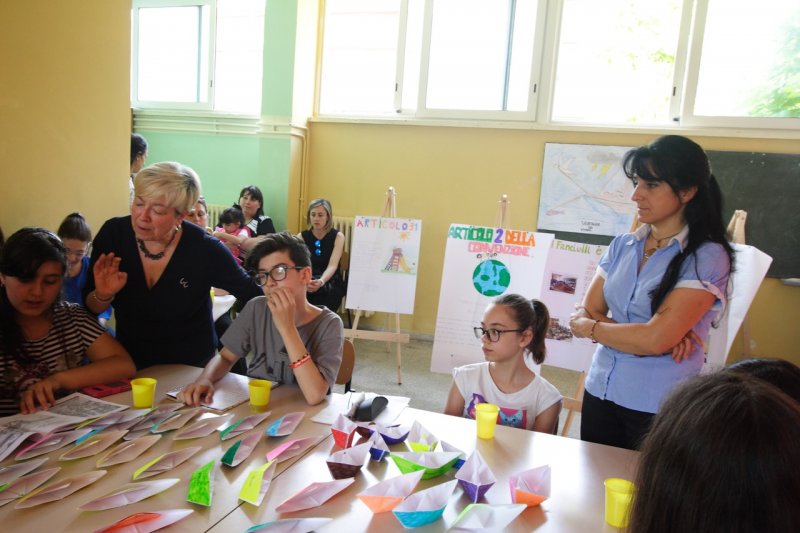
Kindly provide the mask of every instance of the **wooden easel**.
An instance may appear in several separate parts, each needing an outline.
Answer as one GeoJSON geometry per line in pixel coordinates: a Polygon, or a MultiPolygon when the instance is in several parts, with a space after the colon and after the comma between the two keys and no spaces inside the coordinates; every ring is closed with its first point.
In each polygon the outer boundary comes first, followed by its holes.
{"type": "MultiPolygon", "coordinates": [[[[395,318],[395,331],[373,331],[357,330],[362,311],[359,308],[356,312],[351,329],[344,329],[345,337],[352,340],[356,338],[371,340],[381,340],[387,342],[387,352],[391,342],[396,343],[397,380],[398,385],[402,385],[401,360],[401,344],[410,342],[410,334],[405,334],[400,332],[400,313],[393,313],[395,318]]],[[[396,218],[396,193],[394,187],[389,187],[386,194],[386,201],[383,212],[382,217],[389,218],[396,218]]],[[[389,314],[387,314],[387,330],[388,328],[389,314]]]]}
{"type": "Polygon", "coordinates": [[[495,228],[507,228],[509,224],[509,210],[510,202],[507,195],[503,194],[498,202],[498,206],[495,221],[495,228]]]}

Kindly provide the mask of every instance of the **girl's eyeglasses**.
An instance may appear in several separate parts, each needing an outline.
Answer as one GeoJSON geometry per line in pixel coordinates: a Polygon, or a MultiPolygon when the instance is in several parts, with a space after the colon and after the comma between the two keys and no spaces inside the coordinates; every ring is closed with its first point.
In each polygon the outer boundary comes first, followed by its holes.
{"type": "Polygon", "coordinates": [[[509,329],[505,330],[495,329],[485,329],[482,327],[474,327],[473,330],[476,338],[481,339],[485,334],[490,342],[498,342],[502,333],[511,332],[523,332],[525,329],[509,329]]]}

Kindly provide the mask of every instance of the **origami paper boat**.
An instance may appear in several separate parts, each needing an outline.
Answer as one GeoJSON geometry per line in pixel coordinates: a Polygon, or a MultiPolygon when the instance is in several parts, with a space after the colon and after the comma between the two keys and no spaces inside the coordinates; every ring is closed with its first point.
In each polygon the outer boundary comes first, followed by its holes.
{"type": "Polygon", "coordinates": [[[136,458],[160,440],[161,435],[146,435],[135,440],[129,441],[125,441],[119,444],[98,460],[96,464],[98,468],[101,468],[131,461],[136,458]]]}
{"type": "Polygon", "coordinates": [[[459,458],[454,465],[453,468],[458,469],[462,467],[465,462],[466,458],[466,454],[461,450],[450,444],[444,441],[440,441],[439,445],[443,451],[448,452],[457,452],[460,454],[459,458]]]}
{"type": "Polygon", "coordinates": [[[331,431],[336,445],[341,448],[348,448],[352,445],[356,432],[357,425],[341,414],[339,414],[331,427],[331,431]]]}
{"type": "Polygon", "coordinates": [[[211,434],[233,418],[233,414],[212,417],[200,420],[178,432],[173,438],[176,440],[192,439],[205,437],[211,434]]]}
{"type": "Polygon", "coordinates": [[[326,462],[331,474],[334,479],[353,478],[363,466],[371,444],[367,442],[362,444],[333,453],[326,462]]]}
{"type": "Polygon", "coordinates": [[[458,471],[455,476],[470,499],[473,503],[477,503],[496,482],[496,478],[483,459],[479,452],[475,450],[458,471]]]}
{"type": "Polygon", "coordinates": [[[195,471],[192,475],[189,485],[187,495],[188,502],[210,507],[212,499],[215,469],[215,461],[212,460],[195,471]]]}
{"type": "Polygon", "coordinates": [[[266,523],[253,526],[247,529],[245,533],[261,532],[262,533],[309,533],[318,529],[334,520],[330,518],[298,518],[296,519],[286,519],[273,521],[266,523]]]}
{"type": "Polygon", "coordinates": [[[83,428],[65,432],[50,434],[45,436],[39,440],[21,449],[15,456],[15,460],[26,460],[56,450],[76,441],[82,437],[89,434],[92,430],[88,428],[83,428]]]}
{"type": "Polygon", "coordinates": [[[175,523],[186,517],[194,511],[190,509],[172,509],[153,512],[136,513],[114,523],[102,529],[96,531],[93,533],[151,533],[175,523]]]}
{"type": "Polygon", "coordinates": [[[409,435],[410,429],[400,426],[390,426],[388,427],[376,426],[376,430],[384,440],[387,445],[390,446],[404,442],[409,435]]]}
{"type": "Polygon", "coordinates": [[[189,447],[164,454],[145,464],[134,472],[133,479],[141,479],[157,475],[166,471],[172,470],[184,462],[203,448],[199,446],[189,447]]]}
{"type": "Polygon", "coordinates": [[[115,425],[114,429],[128,429],[142,420],[144,416],[151,412],[151,409],[137,409],[131,410],[113,412],[92,421],[82,427],[93,429],[105,429],[115,425]],[[125,424],[129,425],[126,427],[117,427],[125,424]]]}
{"type": "Polygon", "coordinates": [[[419,452],[428,452],[434,450],[439,439],[432,433],[422,426],[418,421],[414,421],[408,435],[407,439],[412,451],[419,452]]]}
{"type": "Polygon", "coordinates": [[[366,489],[356,496],[374,513],[388,512],[395,508],[400,502],[411,494],[423,475],[423,471],[420,470],[394,477],[380,482],[366,489]]]}
{"type": "Polygon", "coordinates": [[[125,440],[130,440],[137,437],[142,433],[149,432],[150,429],[173,415],[173,413],[184,406],[179,403],[168,403],[160,406],[152,410],[137,423],[129,428],[129,434],[125,436],[125,440]]]}
{"type": "Polygon", "coordinates": [[[433,522],[441,517],[449,499],[457,483],[456,479],[413,494],[400,503],[392,512],[404,527],[409,528],[418,527],[433,522]]]}
{"type": "Polygon", "coordinates": [[[199,408],[193,408],[180,411],[167,418],[158,424],[151,427],[150,432],[153,433],[160,433],[180,429],[193,418],[203,411],[199,408]]]}
{"type": "Polygon", "coordinates": [[[93,483],[108,473],[104,470],[97,470],[70,477],[50,483],[22,497],[15,507],[15,509],[20,509],[33,507],[42,504],[63,499],[77,491],[93,483]]]}
{"type": "Polygon", "coordinates": [[[293,512],[321,506],[328,500],[346,488],[355,481],[353,477],[345,479],[324,482],[316,482],[312,483],[280,504],[275,510],[280,513],[293,512]]]}
{"type": "Polygon", "coordinates": [[[14,464],[4,467],[0,467],[0,487],[12,482],[34,470],[43,464],[47,462],[48,458],[41,458],[35,460],[14,464]]]}
{"type": "Polygon", "coordinates": [[[369,438],[374,432],[375,427],[373,423],[367,422],[355,422],[356,427],[355,430],[361,437],[365,438],[369,438]]]}
{"type": "Polygon", "coordinates": [[[262,435],[257,433],[253,433],[234,443],[225,453],[221,459],[222,463],[230,467],[234,467],[237,466],[249,456],[258,444],[262,435]]]}
{"type": "Polygon", "coordinates": [[[267,412],[250,415],[240,420],[234,422],[230,425],[222,430],[220,436],[223,441],[237,436],[245,432],[252,430],[269,417],[272,411],[265,411],[267,412]]]}
{"type": "Polygon", "coordinates": [[[390,451],[383,438],[379,433],[375,432],[370,436],[369,441],[370,447],[369,452],[372,459],[373,460],[378,462],[383,460],[390,451]]]}
{"type": "Polygon", "coordinates": [[[269,461],[275,461],[279,463],[301,454],[311,447],[315,444],[315,437],[308,437],[306,438],[291,440],[273,449],[266,454],[266,459],[269,461]]]}
{"type": "Polygon", "coordinates": [[[277,463],[271,461],[250,471],[239,493],[239,499],[256,506],[260,505],[268,490],[275,472],[277,463]]]}
{"type": "Polygon", "coordinates": [[[551,471],[549,465],[544,465],[539,467],[524,471],[511,476],[509,480],[512,502],[524,504],[528,506],[537,506],[550,497],[551,471]]]}
{"type": "Polygon", "coordinates": [[[81,505],[78,509],[84,511],[97,511],[110,509],[127,505],[138,502],[168,489],[180,481],[177,477],[157,480],[147,481],[126,484],[107,494],[101,497],[81,505]]]}
{"type": "Polygon", "coordinates": [[[26,475],[19,478],[5,485],[0,494],[0,507],[16,499],[21,498],[30,493],[47,481],[60,471],[62,467],[55,467],[26,475]]]}
{"type": "Polygon", "coordinates": [[[470,504],[460,513],[454,522],[449,531],[459,532],[472,531],[501,531],[505,530],[506,526],[524,511],[528,506],[521,504],[492,505],[484,504],[470,504]]]}
{"type": "Polygon", "coordinates": [[[392,452],[390,456],[402,473],[407,473],[418,470],[424,470],[423,479],[429,479],[443,474],[452,467],[460,455],[456,452],[422,452],[396,453],[392,452]]]}
{"type": "Polygon", "coordinates": [[[104,431],[83,442],[60,456],[58,460],[73,460],[95,455],[106,449],[126,434],[128,430],[118,430],[114,431],[104,431]]]}
{"type": "Polygon", "coordinates": [[[292,412],[281,417],[270,425],[265,432],[266,436],[276,437],[285,436],[291,434],[301,422],[304,416],[304,412],[292,412]]]}

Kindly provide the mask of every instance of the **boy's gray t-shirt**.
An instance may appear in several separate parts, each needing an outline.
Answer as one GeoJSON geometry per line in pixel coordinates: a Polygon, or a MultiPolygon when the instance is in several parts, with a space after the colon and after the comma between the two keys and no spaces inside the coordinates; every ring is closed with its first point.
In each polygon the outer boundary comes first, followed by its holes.
{"type": "MultiPolygon", "coordinates": [[[[238,357],[248,357],[248,376],[287,383],[294,383],[293,371],[290,367],[290,360],[283,341],[276,327],[266,302],[266,297],[251,298],[222,337],[222,344],[238,357]]],[[[312,359],[332,389],[342,360],[343,332],[342,318],[323,306],[321,314],[307,324],[298,327],[299,334],[312,359]]]]}

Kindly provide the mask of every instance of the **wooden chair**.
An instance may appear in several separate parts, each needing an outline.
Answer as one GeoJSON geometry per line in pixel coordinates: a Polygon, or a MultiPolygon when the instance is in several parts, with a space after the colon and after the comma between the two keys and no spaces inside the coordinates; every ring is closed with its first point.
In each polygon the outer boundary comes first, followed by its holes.
{"type": "Polygon", "coordinates": [[[585,377],[585,372],[581,372],[576,389],[575,397],[563,397],[562,409],[566,409],[568,413],[565,420],[564,426],[561,432],[561,436],[567,436],[575,413],[580,413],[582,409],[582,403],[584,391],[585,377]]]}
{"type": "MultiPolygon", "coordinates": [[[[343,250],[339,263],[340,274],[344,282],[345,290],[346,291],[348,281],[349,269],[349,253],[345,250],[343,250]]],[[[346,308],[346,293],[342,300],[338,313],[347,315],[348,321],[348,327],[352,329],[352,316],[350,310],[346,308]]]]}
{"type": "Polygon", "coordinates": [[[342,360],[335,383],[345,385],[345,393],[350,392],[351,388],[351,384],[355,361],[355,348],[352,340],[348,339],[344,339],[342,354],[342,360]]]}

